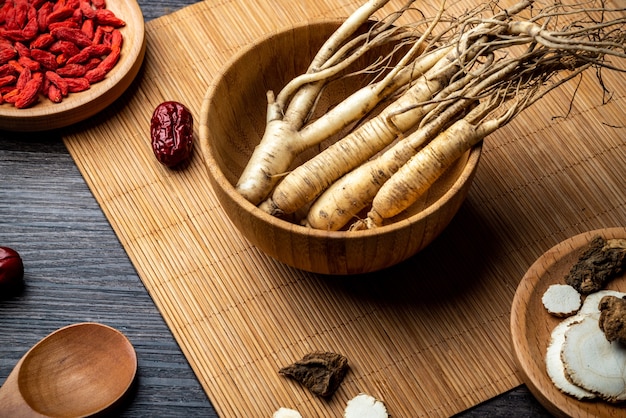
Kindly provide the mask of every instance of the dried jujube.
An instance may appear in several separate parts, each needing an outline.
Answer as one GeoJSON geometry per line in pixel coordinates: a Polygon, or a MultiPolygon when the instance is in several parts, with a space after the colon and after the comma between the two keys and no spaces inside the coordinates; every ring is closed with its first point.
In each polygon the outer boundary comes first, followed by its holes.
{"type": "Polygon", "coordinates": [[[150,128],[152,148],[157,160],[168,167],[173,167],[179,164],[188,158],[191,154],[193,147],[193,117],[188,108],[179,102],[171,101],[166,101],[157,106],[152,115],[150,128]]]}
{"type": "Polygon", "coordinates": [[[23,287],[23,280],[24,268],[21,256],[14,250],[10,248],[0,246],[0,298],[2,298],[13,295],[23,287]]]}

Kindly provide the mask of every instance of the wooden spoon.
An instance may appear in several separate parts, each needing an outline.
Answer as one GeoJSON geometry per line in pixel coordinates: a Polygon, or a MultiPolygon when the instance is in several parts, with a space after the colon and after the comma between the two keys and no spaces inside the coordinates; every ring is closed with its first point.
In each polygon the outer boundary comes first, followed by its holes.
{"type": "Polygon", "coordinates": [[[1,416],[22,417],[82,417],[96,414],[112,406],[126,393],[133,383],[137,367],[136,353],[132,345],[122,333],[110,327],[96,323],[79,323],[62,328],[52,333],[33,346],[19,361],[0,390],[1,416]]]}

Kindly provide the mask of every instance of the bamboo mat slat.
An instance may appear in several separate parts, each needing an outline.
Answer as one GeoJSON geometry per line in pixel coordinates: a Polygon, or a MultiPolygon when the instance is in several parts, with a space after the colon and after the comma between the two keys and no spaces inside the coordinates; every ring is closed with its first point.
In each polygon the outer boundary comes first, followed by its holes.
{"type": "Polygon", "coordinates": [[[113,107],[68,131],[63,140],[216,409],[222,417],[269,417],[280,405],[297,409],[306,417],[340,417],[347,400],[362,391],[383,399],[393,417],[450,416],[520,384],[510,349],[509,316],[512,299],[520,278],[536,258],[559,241],[586,230],[626,225],[626,155],[623,75],[606,75],[605,82],[613,92],[612,102],[606,105],[591,78],[581,84],[568,119],[552,117],[566,114],[572,93],[570,86],[553,95],[486,140],[478,174],[465,204],[443,235],[416,257],[386,271],[360,276],[327,278],[294,270],[270,259],[248,243],[231,224],[213,195],[199,151],[187,168],[172,172],[155,161],[149,143],[149,119],[155,106],[166,99],[187,103],[198,122],[201,102],[208,85],[230,57],[264,34],[310,18],[347,16],[360,2],[352,0],[288,0],[241,2],[227,0],[202,2],[147,23],[147,56],[137,82],[113,107]],[[337,394],[329,401],[319,400],[295,383],[279,376],[276,370],[313,350],[334,350],[349,357],[352,368],[337,394]]]}

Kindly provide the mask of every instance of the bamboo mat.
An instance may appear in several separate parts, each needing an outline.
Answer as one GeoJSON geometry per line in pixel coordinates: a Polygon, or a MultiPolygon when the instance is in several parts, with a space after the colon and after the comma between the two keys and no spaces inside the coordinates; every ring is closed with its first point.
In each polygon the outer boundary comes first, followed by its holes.
{"type": "Polygon", "coordinates": [[[270,417],[279,406],[296,408],[306,417],[340,417],[347,400],[362,391],[382,399],[393,417],[449,416],[521,384],[510,349],[509,318],[511,302],[519,280],[537,257],[561,240],[587,230],[626,225],[626,149],[623,75],[605,74],[605,85],[613,91],[612,101],[603,107],[601,92],[591,76],[583,80],[567,120],[559,117],[567,113],[575,83],[567,86],[486,140],[481,164],[467,201],[445,232],[423,252],[390,270],[361,276],[327,277],[301,272],[275,262],[250,245],[230,223],[211,190],[200,152],[196,152],[190,165],[174,172],[159,165],[151,153],[148,128],[152,109],[163,100],[178,100],[189,106],[198,122],[201,102],[208,85],[229,58],[262,35],[293,23],[325,16],[344,17],[360,3],[353,0],[286,0],[246,2],[223,0],[195,4],[147,24],[147,57],[136,84],[111,108],[65,133],[64,141],[155,302],[221,417],[270,417]],[[279,368],[314,350],[336,351],[348,356],[352,368],[336,395],[329,401],[318,399],[297,384],[276,374],[279,368]]]}

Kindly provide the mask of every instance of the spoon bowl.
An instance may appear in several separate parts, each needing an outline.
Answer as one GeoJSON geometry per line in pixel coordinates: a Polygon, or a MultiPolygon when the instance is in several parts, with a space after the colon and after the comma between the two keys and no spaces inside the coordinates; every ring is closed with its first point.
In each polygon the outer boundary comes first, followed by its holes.
{"type": "Polygon", "coordinates": [[[126,393],[133,383],[137,368],[137,358],[133,346],[123,334],[115,329],[98,323],[79,323],[62,328],[50,334],[30,349],[18,363],[0,389],[0,403],[16,416],[84,417],[99,413],[114,405],[126,393]]]}

